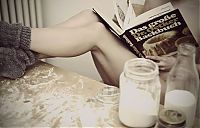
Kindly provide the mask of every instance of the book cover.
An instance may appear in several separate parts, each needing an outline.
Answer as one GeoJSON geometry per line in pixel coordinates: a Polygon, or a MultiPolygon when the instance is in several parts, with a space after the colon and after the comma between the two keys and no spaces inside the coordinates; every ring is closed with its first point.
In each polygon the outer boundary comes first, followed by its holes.
{"type": "Polygon", "coordinates": [[[131,47],[133,52],[139,57],[152,56],[172,55],[176,53],[177,49],[177,46],[181,43],[192,43],[197,46],[198,46],[198,44],[195,40],[183,17],[178,9],[177,9],[170,12],[150,20],[141,24],[135,26],[127,30],[120,36],[123,41],[124,42],[128,43],[129,47],[131,47]]]}
{"type": "MultiPolygon", "coordinates": [[[[139,57],[152,56],[168,56],[176,54],[177,48],[177,46],[181,43],[192,43],[196,46],[198,46],[198,44],[192,34],[192,33],[188,27],[179,9],[173,9],[173,7],[171,3],[167,3],[151,10],[137,17],[131,18],[130,14],[127,13],[126,18],[127,19],[130,19],[125,26],[125,28],[122,28],[122,23],[118,26],[117,30],[117,32],[115,27],[102,16],[104,14],[99,14],[99,12],[94,9],[97,12],[95,12],[101,19],[107,28],[108,28],[118,36],[122,41],[133,53],[139,57]]],[[[115,21],[116,25],[118,24],[115,21]]],[[[128,12],[129,8],[127,11],[128,12]]]]}

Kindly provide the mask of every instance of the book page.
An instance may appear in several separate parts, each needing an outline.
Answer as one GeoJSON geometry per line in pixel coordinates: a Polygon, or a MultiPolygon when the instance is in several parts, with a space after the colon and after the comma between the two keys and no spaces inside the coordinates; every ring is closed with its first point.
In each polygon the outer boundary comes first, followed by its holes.
{"type": "Polygon", "coordinates": [[[92,9],[94,10],[93,11],[98,17],[105,26],[105,27],[109,29],[115,34],[118,36],[122,34],[124,32],[121,27],[120,27],[116,18],[116,17],[115,13],[114,13],[110,15],[105,15],[107,14],[102,8],[96,7],[92,9]]]}
{"type": "Polygon", "coordinates": [[[134,13],[128,12],[130,13],[129,16],[129,20],[128,24],[127,24],[125,29],[128,29],[132,27],[148,21],[152,19],[160,16],[173,10],[174,10],[174,8],[171,3],[172,2],[169,2],[165,4],[150,10],[136,17],[134,13]]]}
{"type": "Polygon", "coordinates": [[[124,28],[124,24],[128,8],[129,2],[129,0],[114,0],[113,2],[114,6],[114,10],[116,17],[117,21],[119,25],[122,29],[124,28]]]}
{"type": "Polygon", "coordinates": [[[125,19],[124,26],[123,30],[125,30],[131,25],[130,21],[131,23],[133,19],[137,18],[137,16],[143,13],[144,13],[144,9],[145,5],[144,7],[145,3],[145,0],[129,0],[129,3],[126,16],[125,19]]]}
{"type": "Polygon", "coordinates": [[[143,13],[144,13],[145,1],[146,0],[130,0],[130,5],[133,9],[133,14],[134,12],[136,17],[137,16],[143,13]]]}

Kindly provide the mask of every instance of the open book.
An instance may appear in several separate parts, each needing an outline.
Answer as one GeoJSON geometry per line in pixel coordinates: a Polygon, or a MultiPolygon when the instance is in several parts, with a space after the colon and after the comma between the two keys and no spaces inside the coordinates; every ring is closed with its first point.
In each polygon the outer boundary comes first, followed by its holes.
{"type": "Polygon", "coordinates": [[[137,3],[131,3],[131,0],[125,1],[127,0],[115,0],[113,8],[114,12],[113,16],[111,17],[106,16],[106,13],[103,12],[102,9],[97,8],[93,8],[93,10],[97,16],[101,19],[102,23],[116,35],[130,49],[133,53],[139,57],[143,57],[153,55],[153,56],[172,55],[176,53],[178,44],[183,43],[193,43],[196,47],[198,45],[186,23],[179,10],[180,9],[174,9],[170,2],[150,10],[138,16],[138,12],[134,11],[134,8],[144,5],[145,0],[141,0],[137,3]]]}

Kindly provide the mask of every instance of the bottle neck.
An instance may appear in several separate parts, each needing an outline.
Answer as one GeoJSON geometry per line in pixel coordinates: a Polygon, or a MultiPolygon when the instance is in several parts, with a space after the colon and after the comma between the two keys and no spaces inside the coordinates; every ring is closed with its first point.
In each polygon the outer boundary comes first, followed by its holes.
{"type": "Polygon", "coordinates": [[[191,55],[185,55],[181,53],[178,53],[177,59],[177,63],[180,61],[182,61],[183,64],[183,62],[188,63],[194,63],[195,65],[195,53],[191,53],[191,55]]]}
{"type": "Polygon", "coordinates": [[[183,43],[179,45],[178,48],[178,53],[179,55],[188,56],[195,55],[196,49],[196,47],[192,44],[187,43],[183,43]]]}
{"type": "Polygon", "coordinates": [[[177,63],[175,64],[193,64],[191,65],[190,66],[190,67],[195,66],[195,59],[196,47],[194,45],[188,44],[180,44],[178,48],[178,50],[177,63]]]}

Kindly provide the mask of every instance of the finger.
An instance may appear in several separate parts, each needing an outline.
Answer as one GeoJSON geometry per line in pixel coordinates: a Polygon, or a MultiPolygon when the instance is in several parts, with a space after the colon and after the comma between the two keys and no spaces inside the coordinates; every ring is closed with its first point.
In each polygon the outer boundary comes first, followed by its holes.
{"type": "Polygon", "coordinates": [[[169,66],[169,64],[164,61],[160,61],[155,63],[158,65],[159,69],[164,70],[168,68],[169,66]]]}
{"type": "Polygon", "coordinates": [[[163,59],[163,57],[157,56],[146,56],[146,58],[153,60],[159,61],[163,59]]]}
{"type": "Polygon", "coordinates": [[[166,71],[169,70],[164,67],[160,67],[159,70],[164,71],[166,71]]]}
{"type": "Polygon", "coordinates": [[[169,64],[164,61],[161,61],[157,63],[159,65],[157,66],[161,66],[165,67],[169,65],[169,64]]]}
{"type": "Polygon", "coordinates": [[[164,71],[170,71],[171,68],[167,67],[159,67],[159,70],[164,71]]]}

